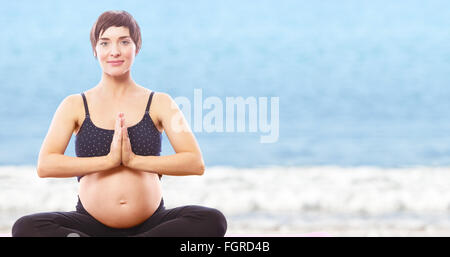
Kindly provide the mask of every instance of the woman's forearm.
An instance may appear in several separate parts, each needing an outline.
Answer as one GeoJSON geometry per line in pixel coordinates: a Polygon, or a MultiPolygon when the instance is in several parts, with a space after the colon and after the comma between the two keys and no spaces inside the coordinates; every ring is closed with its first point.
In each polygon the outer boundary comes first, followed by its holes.
{"type": "Polygon", "coordinates": [[[146,156],[136,155],[130,163],[130,167],[137,170],[165,175],[179,176],[192,175],[202,175],[204,172],[204,163],[201,155],[189,152],[182,152],[171,155],[165,156],[146,156]]]}
{"type": "Polygon", "coordinates": [[[68,156],[61,154],[49,154],[44,157],[39,158],[37,170],[39,177],[55,177],[59,178],[80,176],[92,173],[106,170],[112,168],[111,163],[108,156],[90,157],[74,157],[68,156]]]}

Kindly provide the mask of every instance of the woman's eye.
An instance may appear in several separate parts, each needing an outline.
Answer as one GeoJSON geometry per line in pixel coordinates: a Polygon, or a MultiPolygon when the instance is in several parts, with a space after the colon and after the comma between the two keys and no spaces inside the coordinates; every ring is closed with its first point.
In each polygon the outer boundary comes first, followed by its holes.
{"type": "MultiPolygon", "coordinates": [[[[102,46],[106,46],[107,44],[107,42],[101,42],[100,45],[102,46]]],[[[122,41],[122,43],[126,45],[130,43],[129,41],[122,41]]]]}

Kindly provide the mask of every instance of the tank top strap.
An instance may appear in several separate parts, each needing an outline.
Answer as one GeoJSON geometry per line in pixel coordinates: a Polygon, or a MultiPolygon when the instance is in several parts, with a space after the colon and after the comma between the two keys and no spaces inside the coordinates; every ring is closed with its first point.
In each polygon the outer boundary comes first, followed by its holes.
{"type": "Polygon", "coordinates": [[[82,95],[85,109],[85,113],[88,118],[89,116],[89,112],[86,98],[84,94],[84,92],[82,92],[81,95],[82,95]]]}
{"type": "Polygon", "coordinates": [[[152,100],[154,93],[154,91],[152,91],[149,97],[148,103],[147,104],[145,113],[148,113],[149,111],[149,110],[152,100]]]}

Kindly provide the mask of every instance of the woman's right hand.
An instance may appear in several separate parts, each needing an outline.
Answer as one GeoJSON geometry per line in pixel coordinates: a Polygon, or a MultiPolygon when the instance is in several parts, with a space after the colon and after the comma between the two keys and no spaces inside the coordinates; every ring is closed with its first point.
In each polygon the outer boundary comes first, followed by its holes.
{"type": "Polygon", "coordinates": [[[123,113],[119,113],[116,118],[114,133],[110,148],[110,153],[109,151],[108,157],[113,168],[118,166],[121,165],[122,159],[121,160],[122,144],[122,136],[123,118],[124,114],[123,113]]]}

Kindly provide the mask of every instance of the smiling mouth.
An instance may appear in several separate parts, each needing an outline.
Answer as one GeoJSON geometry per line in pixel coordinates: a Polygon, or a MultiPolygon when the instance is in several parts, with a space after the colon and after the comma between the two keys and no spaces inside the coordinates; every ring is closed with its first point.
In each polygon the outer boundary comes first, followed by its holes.
{"type": "Polygon", "coordinates": [[[111,62],[106,62],[112,65],[122,65],[120,64],[124,63],[124,61],[109,61],[111,62]]]}

